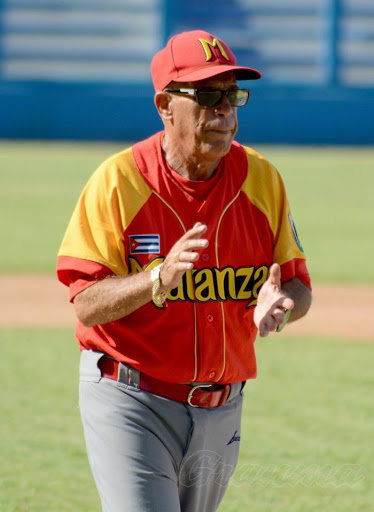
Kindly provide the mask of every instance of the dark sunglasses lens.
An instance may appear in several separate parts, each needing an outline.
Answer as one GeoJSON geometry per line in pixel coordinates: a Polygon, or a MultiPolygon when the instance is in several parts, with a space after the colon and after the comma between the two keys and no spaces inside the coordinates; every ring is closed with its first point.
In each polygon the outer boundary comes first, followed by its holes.
{"type": "Polygon", "coordinates": [[[198,103],[202,106],[211,107],[217,106],[220,102],[222,97],[222,95],[221,91],[198,91],[197,95],[198,99],[198,103]]]}
{"type": "MultiPolygon", "coordinates": [[[[198,91],[197,94],[198,103],[202,106],[209,107],[213,107],[218,106],[221,102],[222,98],[225,93],[222,91],[216,90],[218,91],[198,91]]],[[[229,91],[227,94],[228,100],[231,106],[234,107],[244,106],[247,102],[249,97],[250,91],[246,90],[239,89],[237,90],[229,91]]]]}
{"type": "Polygon", "coordinates": [[[228,99],[231,106],[236,107],[243,106],[247,103],[249,96],[249,92],[248,90],[244,90],[238,89],[240,90],[230,91],[228,93],[228,99]]]}

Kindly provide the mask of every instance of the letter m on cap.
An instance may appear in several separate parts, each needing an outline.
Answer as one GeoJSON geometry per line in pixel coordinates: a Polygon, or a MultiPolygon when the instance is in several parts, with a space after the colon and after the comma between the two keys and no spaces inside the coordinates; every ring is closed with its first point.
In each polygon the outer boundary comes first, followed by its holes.
{"type": "Polygon", "coordinates": [[[198,39],[202,46],[204,50],[206,57],[206,61],[209,61],[212,57],[212,52],[211,47],[214,48],[218,48],[222,56],[227,60],[229,60],[229,58],[226,53],[222,45],[218,39],[214,38],[213,41],[209,41],[205,39],[200,38],[198,39]]]}

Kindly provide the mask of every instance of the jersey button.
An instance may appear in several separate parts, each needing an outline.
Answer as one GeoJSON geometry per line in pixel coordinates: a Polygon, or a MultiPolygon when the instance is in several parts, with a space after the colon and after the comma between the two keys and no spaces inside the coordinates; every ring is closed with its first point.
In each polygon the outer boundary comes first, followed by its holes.
{"type": "Polygon", "coordinates": [[[207,318],[208,322],[213,322],[214,318],[213,315],[208,315],[207,318]]]}
{"type": "Polygon", "coordinates": [[[210,371],[209,378],[212,379],[216,376],[216,372],[215,371],[212,371],[211,373],[210,371]]]}
{"type": "Polygon", "coordinates": [[[203,253],[202,256],[202,260],[206,262],[209,260],[209,255],[207,253],[203,253]]]}

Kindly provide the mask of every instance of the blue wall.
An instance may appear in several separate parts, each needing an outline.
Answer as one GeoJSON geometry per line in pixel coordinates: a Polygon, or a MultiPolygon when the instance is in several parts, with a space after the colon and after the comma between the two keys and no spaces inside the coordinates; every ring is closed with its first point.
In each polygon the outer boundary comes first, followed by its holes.
{"type": "MultiPolygon", "coordinates": [[[[190,5],[188,16],[173,3],[150,0],[137,9],[131,1],[127,7],[130,18],[144,23],[144,33],[139,32],[143,46],[135,40],[139,27],[127,27],[123,35],[126,44],[133,44],[143,65],[138,77],[125,78],[107,74],[108,79],[95,78],[95,65],[98,73],[110,64],[114,70],[131,70],[136,56],[135,50],[122,55],[120,48],[114,59],[113,46],[101,56],[86,46],[69,47],[75,35],[70,33],[68,38],[61,38],[63,50],[50,46],[44,49],[45,40],[55,41],[56,31],[65,36],[63,20],[72,25],[66,13],[73,15],[77,2],[31,1],[12,0],[13,10],[6,9],[8,2],[0,2],[0,32],[2,39],[0,54],[0,137],[18,139],[55,139],[133,141],[143,138],[162,128],[153,103],[153,91],[148,73],[151,56],[176,31],[197,28],[193,1],[190,5]],[[92,79],[86,78],[84,70],[61,79],[59,63],[69,60],[67,66],[80,58],[86,63],[94,62],[89,69],[92,79]],[[56,25],[50,34],[47,25],[52,9],[56,9],[56,25]],[[34,5],[38,17],[30,18],[30,5],[34,5]],[[149,28],[150,5],[154,17],[149,28]],[[158,19],[157,35],[152,29],[158,19]]],[[[237,12],[230,24],[225,3],[215,0],[216,18],[208,17],[210,26],[200,11],[199,25],[222,37],[233,49],[241,63],[257,67],[264,72],[264,79],[250,84],[253,92],[248,106],[239,110],[240,129],[237,139],[243,142],[259,142],[321,144],[374,144],[374,95],[373,56],[359,63],[355,56],[363,41],[357,41],[357,31],[351,21],[348,1],[340,3],[336,0],[311,0],[309,9],[300,12],[292,1],[285,2],[282,13],[279,8],[266,10],[249,8],[250,1],[234,2],[229,13],[237,12]],[[277,17],[282,28],[274,40],[274,25],[278,30],[277,17]],[[276,51],[280,44],[289,55],[276,51]],[[240,44],[250,32],[251,36],[244,46],[240,44]],[[290,25],[284,28],[286,19],[290,25]]],[[[362,24],[369,15],[374,17],[374,7],[369,13],[363,11],[359,34],[365,34],[364,41],[369,51],[373,44],[374,34],[362,24]]],[[[109,29],[101,36],[110,38],[111,29],[105,19],[91,30],[97,35],[98,26],[109,29]]],[[[98,11],[109,11],[110,4],[92,0],[98,11]]],[[[113,19],[118,18],[118,3],[113,2],[113,19]]],[[[82,26],[77,26],[77,42],[81,41],[82,26]]],[[[85,27],[88,36],[91,27],[85,27]]]]}
{"type": "MultiPolygon", "coordinates": [[[[68,85],[36,83],[29,84],[11,83],[0,87],[0,134],[1,138],[31,139],[119,140],[135,141],[163,128],[153,104],[153,91],[151,87],[141,87],[108,86],[68,85]]],[[[344,89],[302,88],[275,88],[258,85],[247,106],[239,110],[240,127],[237,139],[243,141],[282,143],[363,144],[374,144],[373,120],[374,116],[374,104],[372,91],[356,90],[354,96],[344,89]]]]}

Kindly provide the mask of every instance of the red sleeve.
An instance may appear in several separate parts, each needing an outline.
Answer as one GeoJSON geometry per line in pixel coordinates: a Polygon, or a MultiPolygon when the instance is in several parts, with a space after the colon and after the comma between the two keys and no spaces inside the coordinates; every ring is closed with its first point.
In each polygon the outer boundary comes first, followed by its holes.
{"type": "Polygon", "coordinates": [[[92,261],[76,258],[64,256],[59,256],[57,262],[57,276],[60,282],[61,282],[70,288],[70,302],[73,302],[75,296],[82,291],[98,281],[115,274],[110,269],[98,263],[92,261]]]}
{"type": "Polygon", "coordinates": [[[288,281],[295,277],[296,277],[305,285],[310,289],[312,289],[311,284],[311,280],[307,268],[305,259],[300,259],[296,258],[281,265],[281,281],[284,282],[288,281]]]}

